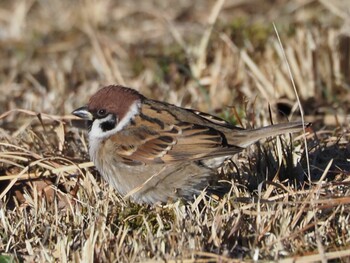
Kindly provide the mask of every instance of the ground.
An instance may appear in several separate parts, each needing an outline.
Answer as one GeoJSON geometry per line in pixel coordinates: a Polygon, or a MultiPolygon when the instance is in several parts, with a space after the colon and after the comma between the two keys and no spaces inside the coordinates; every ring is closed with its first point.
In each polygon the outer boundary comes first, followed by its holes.
{"type": "Polygon", "coordinates": [[[41,1],[4,0],[0,5],[0,262],[67,262],[149,262],[153,261],[184,262],[232,262],[257,260],[295,262],[325,261],[333,259],[348,263],[350,255],[350,147],[349,103],[350,97],[350,5],[347,0],[326,1],[322,0],[220,1],[159,1],[63,0],[41,1]],[[192,201],[179,200],[160,206],[138,205],[121,197],[104,182],[89,160],[86,131],[73,127],[71,111],[85,104],[95,91],[107,84],[120,84],[132,87],[148,97],[210,113],[244,128],[259,127],[273,123],[300,120],[313,123],[302,132],[261,141],[225,163],[214,180],[221,188],[215,195],[204,191],[192,201]]]}

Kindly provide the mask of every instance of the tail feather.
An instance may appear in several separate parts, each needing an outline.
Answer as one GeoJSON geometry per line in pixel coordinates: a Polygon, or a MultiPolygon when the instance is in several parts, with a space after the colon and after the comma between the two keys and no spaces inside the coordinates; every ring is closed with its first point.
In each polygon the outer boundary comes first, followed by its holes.
{"type": "MultiPolygon", "coordinates": [[[[289,133],[300,132],[303,128],[303,122],[290,122],[288,123],[284,123],[267,126],[255,129],[249,130],[238,131],[229,141],[231,144],[242,147],[246,147],[256,142],[261,139],[269,137],[277,136],[282,134],[289,133]]],[[[309,127],[310,123],[305,123],[305,127],[309,127]]]]}

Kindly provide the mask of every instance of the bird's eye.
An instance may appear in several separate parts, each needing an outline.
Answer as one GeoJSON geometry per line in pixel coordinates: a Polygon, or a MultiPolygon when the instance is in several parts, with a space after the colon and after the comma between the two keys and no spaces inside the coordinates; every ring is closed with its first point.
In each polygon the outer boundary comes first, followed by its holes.
{"type": "Polygon", "coordinates": [[[106,116],[107,115],[107,111],[105,109],[101,109],[97,111],[97,116],[100,118],[102,118],[106,116]]]}

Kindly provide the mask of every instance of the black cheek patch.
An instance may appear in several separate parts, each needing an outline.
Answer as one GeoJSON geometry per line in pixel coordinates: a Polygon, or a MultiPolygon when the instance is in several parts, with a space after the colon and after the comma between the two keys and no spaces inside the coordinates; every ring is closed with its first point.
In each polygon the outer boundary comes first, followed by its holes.
{"type": "Polygon", "coordinates": [[[116,126],[117,120],[115,115],[113,115],[112,118],[106,121],[101,123],[100,126],[101,130],[104,132],[109,131],[115,128],[116,126]]]}

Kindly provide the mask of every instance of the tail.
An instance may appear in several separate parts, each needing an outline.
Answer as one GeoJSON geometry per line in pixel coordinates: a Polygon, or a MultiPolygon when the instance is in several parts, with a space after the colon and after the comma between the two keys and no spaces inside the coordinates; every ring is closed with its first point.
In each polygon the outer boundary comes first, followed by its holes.
{"type": "MultiPolygon", "coordinates": [[[[283,123],[259,128],[250,130],[244,130],[235,132],[229,142],[234,145],[242,147],[246,147],[256,142],[261,139],[269,137],[273,137],[281,134],[299,132],[303,129],[303,122],[290,122],[288,123],[283,123]]],[[[310,123],[305,123],[305,127],[309,127],[310,123]]]]}

